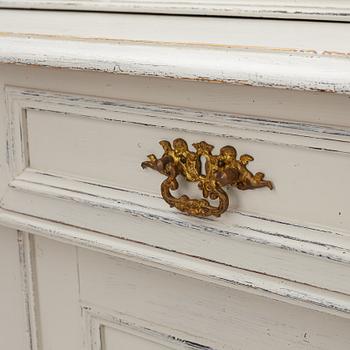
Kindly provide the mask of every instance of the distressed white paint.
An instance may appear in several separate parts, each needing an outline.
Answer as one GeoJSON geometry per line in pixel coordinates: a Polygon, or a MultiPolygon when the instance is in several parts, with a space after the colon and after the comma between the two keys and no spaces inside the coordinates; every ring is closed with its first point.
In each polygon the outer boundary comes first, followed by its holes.
{"type": "Polygon", "coordinates": [[[124,314],[109,314],[105,311],[97,309],[88,305],[82,304],[82,310],[86,327],[85,335],[87,344],[92,344],[92,350],[108,349],[130,349],[157,350],[189,350],[200,349],[200,344],[188,341],[172,335],[173,330],[161,328],[165,333],[159,331],[160,326],[145,323],[140,320],[131,317],[124,314]]]}
{"type": "Polygon", "coordinates": [[[26,339],[32,350],[142,348],[207,349],[345,349],[349,348],[350,282],[350,247],[347,175],[349,171],[349,42],[345,24],[300,22],[300,27],[291,22],[135,15],[63,13],[53,12],[10,11],[2,10],[0,14],[0,62],[24,64],[0,65],[0,223],[19,232],[18,253],[13,245],[16,232],[8,229],[12,236],[0,234],[0,245],[5,240],[5,263],[11,261],[5,280],[12,281],[9,272],[22,279],[22,285],[10,282],[3,299],[9,300],[9,290],[15,290],[14,299],[23,288],[24,295],[14,310],[13,325],[21,334],[20,313],[27,314],[26,339]],[[275,183],[276,191],[261,190],[239,193],[229,212],[220,219],[196,219],[182,215],[167,207],[159,196],[160,176],[150,171],[142,171],[139,164],[149,152],[160,154],[158,139],[179,137],[194,141],[204,139],[218,147],[228,143],[234,144],[240,153],[252,153],[256,159],[250,168],[264,171],[275,183]],[[22,275],[15,271],[20,263],[22,275]],[[20,26],[11,24],[15,17],[20,26]]]}
{"type": "Polygon", "coordinates": [[[16,231],[7,227],[0,226],[0,311],[0,349],[27,350],[34,350],[31,346],[31,330],[26,320],[27,310],[24,304],[24,293],[23,295],[24,284],[21,277],[21,270],[20,257],[18,248],[17,235],[16,231]]]}
{"type": "Polygon", "coordinates": [[[40,319],[39,321],[39,303],[38,296],[36,292],[37,281],[35,260],[36,256],[35,248],[33,242],[28,233],[24,233],[19,231],[13,234],[17,236],[18,246],[16,247],[18,251],[21,275],[23,298],[18,304],[24,304],[25,314],[25,318],[27,329],[28,346],[30,350],[40,350],[41,348],[40,319]]]}
{"type": "Polygon", "coordinates": [[[120,0],[103,1],[91,0],[74,0],[70,1],[62,0],[0,0],[0,7],[9,8],[51,9],[60,10],[91,11],[127,12],[146,13],[177,14],[196,15],[229,16],[280,18],[315,19],[320,20],[343,21],[348,21],[350,16],[350,9],[348,1],[344,0],[269,0],[228,0],[224,1],[212,0],[180,0],[175,1],[167,0],[144,0],[140,1],[120,0]]]}
{"type": "MultiPolygon", "coordinates": [[[[118,259],[109,259],[85,250],[79,252],[81,291],[82,300],[94,309],[94,305],[103,310],[116,310],[116,323],[119,314],[130,315],[141,320],[145,320],[146,328],[155,329],[173,329],[171,335],[200,344],[199,349],[207,347],[215,349],[269,349],[273,348],[280,349],[286,348],[288,343],[292,343],[295,349],[318,347],[327,349],[328,343],[341,348],[347,346],[348,340],[345,334],[349,321],[324,317],[326,314],[310,312],[296,307],[271,300],[212,285],[171,274],[150,269],[145,270],[139,266],[133,266],[118,259]],[[309,328],[313,339],[308,345],[302,339],[305,328],[309,328]],[[337,340],[331,336],[341,335],[337,340]],[[159,277],[163,281],[161,289],[159,277]],[[95,263],[99,259],[99,266],[95,263]],[[317,338],[316,333],[322,336],[317,338]]],[[[141,329],[142,321],[134,321],[141,329]]],[[[166,330],[161,330],[162,334],[169,334],[166,330]]]]}
{"type": "Polygon", "coordinates": [[[80,14],[69,15],[62,22],[56,13],[50,13],[18,14],[18,11],[0,11],[0,62],[39,65],[66,68],[109,72],[117,74],[139,75],[170,78],[179,78],[258,86],[274,87],[304,90],[316,90],[343,93],[349,93],[349,32],[346,23],[337,23],[333,25],[323,23],[295,25],[278,21],[244,20],[192,19],[179,17],[161,18],[154,16],[129,15],[126,19],[117,14],[116,21],[111,14],[94,14],[86,18],[80,14]],[[91,23],[97,28],[102,27],[96,32],[85,28],[92,28],[91,23]],[[13,25],[14,21],[24,21],[20,27],[13,25]]]}
{"type": "Polygon", "coordinates": [[[228,288],[232,288],[302,306],[348,318],[350,313],[349,297],[342,294],[328,291],[257,273],[253,273],[246,270],[237,269],[223,265],[189,256],[182,255],[174,252],[169,252],[145,245],[141,245],[135,242],[117,239],[107,235],[102,235],[96,232],[31,217],[25,215],[8,212],[0,210],[0,222],[6,226],[13,227],[50,239],[115,256],[156,268],[212,283],[228,288]]]}
{"type": "MultiPolygon", "coordinates": [[[[50,69],[21,65],[8,65],[0,65],[1,85],[0,93],[1,101],[5,100],[5,86],[21,86],[25,88],[79,95],[96,96],[109,100],[124,100],[142,102],[153,105],[164,105],[176,107],[180,109],[192,109],[204,111],[212,111],[245,116],[254,116],[258,118],[301,122],[309,124],[320,124],[339,127],[350,127],[350,119],[347,112],[350,108],[350,100],[347,95],[317,92],[293,91],[282,89],[263,88],[228,84],[217,84],[187,80],[163,79],[110,74],[97,72],[59,69],[50,69]]],[[[0,104],[2,114],[6,114],[6,106],[0,104]]]]}
{"type": "Polygon", "coordinates": [[[35,267],[36,279],[35,292],[44,307],[40,311],[40,317],[36,323],[42,333],[43,347],[55,350],[61,349],[63,344],[66,349],[81,349],[84,340],[84,349],[113,349],[119,346],[149,346],[153,350],[162,345],[166,348],[194,350],[223,349],[255,349],[259,343],[259,349],[283,348],[293,343],[293,349],[321,349],[328,350],[331,345],[342,350],[348,348],[350,340],[348,333],[349,319],[316,311],[276,300],[230,288],[226,288],[171,272],[161,270],[80,248],[75,255],[71,246],[35,236],[35,267]],[[67,308],[58,308],[59,305],[67,305],[67,308]],[[124,336],[119,336],[115,333],[122,332],[124,336]],[[65,288],[61,290],[63,280],[65,288]]]}
{"type": "Polygon", "coordinates": [[[37,350],[48,349],[52,350],[65,349],[73,350],[82,349],[83,341],[83,323],[81,317],[81,311],[79,303],[79,267],[77,263],[77,255],[76,248],[72,245],[64,245],[50,240],[34,239],[30,237],[35,252],[35,256],[33,262],[35,267],[36,283],[34,289],[39,305],[36,325],[38,334],[40,335],[40,342],[37,350]]]}
{"type": "MultiPolygon", "coordinates": [[[[194,256],[342,292],[348,292],[350,283],[347,267],[349,260],[349,234],[348,230],[346,196],[339,197],[333,187],[319,191],[328,179],[327,173],[322,176],[323,164],[336,161],[336,167],[345,169],[336,174],[346,176],[348,164],[348,130],[302,123],[285,123],[239,116],[134,103],[21,89],[6,87],[10,125],[14,126],[13,138],[8,141],[14,180],[10,184],[2,200],[4,208],[82,227],[194,256]],[[259,162],[256,171],[267,165],[275,179],[275,192],[263,191],[232,193],[232,211],[218,220],[199,220],[180,215],[166,205],[159,195],[161,176],[141,169],[140,165],[146,154],[153,152],[159,139],[177,137],[179,132],[193,142],[202,138],[219,146],[231,141],[245,152],[254,154],[259,162]],[[306,174],[319,174],[312,187],[304,180],[306,174]],[[297,168],[294,163],[270,161],[294,158],[303,165],[297,168]],[[306,185],[303,191],[297,192],[289,186],[291,177],[297,189],[306,185]],[[307,212],[297,204],[309,201],[307,212]],[[317,274],[321,266],[327,274],[317,274]],[[273,153],[280,148],[279,156],[273,153]],[[154,234],[144,235],[145,230],[154,234]],[[122,154],[113,152],[123,149],[122,154]],[[335,213],[329,210],[330,203],[335,213]],[[256,255],[257,246],[261,254],[256,255]],[[321,202],[325,196],[329,200],[321,202]]],[[[344,194],[348,190],[341,179],[336,181],[344,194]]]]}
{"type": "Polygon", "coordinates": [[[295,52],[323,53],[346,54],[350,52],[348,24],[311,21],[290,21],[230,18],[224,18],[189,16],[162,16],[135,14],[121,14],[68,12],[46,11],[28,11],[0,10],[0,30],[1,36],[16,36],[52,39],[92,41],[97,42],[106,41],[111,43],[118,42],[144,43],[160,45],[168,44],[207,46],[215,46],[228,48],[261,49],[278,51],[295,52]],[[63,14],[64,21],[60,20],[63,14]]]}
{"type": "Polygon", "coordinates": [[[0,37],[0,63],[42,65],[51,67],[98,71],[118,74],[207,81],[267,87],[322,91],[350,94],[350,61],[348,57],[328,55],[319,55],[312,53],[278,53],[250,50],[188,46],[181,48],[177,46],[165,45],[114,43],[86,41],[76,41],[50,40],[38,38],[0,37]]]}
{"type": "MultiPolygon", "coordinates": [[[[160,139],[173,139],[181,135],[191,143],[205,138],[218,148],[228,143],[235,145],[240,153],[252,153],[256,159],[251,165],[255,171],[269,169],[265,174],[275,182],[276,191],[272,192],[264,190],[247,192],[235,191],[232,195],[238,202],[233,201],[232,207],[251,215],[269,217],[280,221],[284,218],[302,224],[315,223],[348,232],[347,198],[350,194],[350,188],[346,188],[346,171],[350,149],[350,129],[261,119],[251,117],[216,113],[121,101],[99,99],[86,96],[56,94],[33,90],[24,90],[7,87],[6,94],[9,111],[9,122],[14,128],[9,144],[13,144],[12,160],[14,175],[19,175],[27,167],[37,170],[37,175],[31,182],[40,183],[53,180],[48,176],[38,179],[39,173],[56,175],[56,181],[63,177],[75,178],[81,182],[110,187],[110,197],[114,197],[112,189],[121,189],[158,197],[161,177],[150,171],[143,171],[140,166],[146,155],[154,152],[158,154],[162,153],[158,143],[160,139]],[[340,198],[332,185],[320,190],[327,181],[327,175],[322,176],[323,164],[341,170],[333,174],[333,182],[338,183],[345,195],[340,198]],[[305,174],[320,174],[313,181],[313,187],[305,180],[305,174]],[[288,187],[289,178],[293,178],[298,193],[288,187]],[[297,205],[302,200],[309,208],[307,213],[297,205]],[[124,150],[117,156],[113,150],[124,150]],[[283,164],[272,160],[283,159],[283,164]],[[317,207],[312,205],[316,202],[320,202],[317,207]],[[324,215],[319,218],[320,210],[324,215]],[[286,203],[281,208],[280,202],[286,203]]],[[[17,178],[25,181],[26,177],[17,178]]]]}

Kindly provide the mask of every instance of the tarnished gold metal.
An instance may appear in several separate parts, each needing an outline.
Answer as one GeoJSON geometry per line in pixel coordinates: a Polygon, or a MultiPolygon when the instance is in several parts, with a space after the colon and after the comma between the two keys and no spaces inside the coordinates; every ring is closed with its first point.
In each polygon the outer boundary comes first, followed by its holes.
{"type": "Polygon", "coordinates": [[[229,199],[227,193],[221,188],[228,185],[236,187],[241,190],[252,189],[263,187],[273,188],[272,182],[264,179],[264,174],[260,172],[253,175],[246,167],[249,162],[255,160],[252,156],[245,154],[240,156],[240,160],[237,159],[237,153],[235,148],[231,146],[225,146],[220,149],[219,155],[212,155],[213,146],[203,141],[193,144],[195,152],[190,151],[185,140],[178,138],[173,141],[173,147],[170,142],[165,140],[159,142],[165,152],[159,160],[154,154],[148,155],[148,160],[142,163],[142,168],[151,168],[167,176],[161,185],[161,193],[163,198],[171,207],[175,207],[179,210],[192,216],[204,217],[212,215],[218,217],[227,210],[229,203],[229,199]],[[179,186],[176,176],[183,175],[187,181],[194,182],[198,182],[198,186],[202,191],[204,199],[192,199],[185,195],[181,195],[178,199],[171,194],[170,190],[177,190],[179,186]],[[205,174],[201,174],[201,157],[205,159],[205,174]],[[206,198],[213,200],[219,199],[218,207],[213,206],[206,198]]]}

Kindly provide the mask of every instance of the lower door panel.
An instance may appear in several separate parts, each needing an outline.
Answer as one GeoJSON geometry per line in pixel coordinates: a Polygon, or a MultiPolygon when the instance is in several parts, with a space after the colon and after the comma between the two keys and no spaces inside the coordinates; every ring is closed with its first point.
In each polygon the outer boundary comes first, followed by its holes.
{"type": "Polygon", "coordinates": [[[218,349],[266,350],[277,349],[350,349],[349,319],[344,318],[221,286],[92,251],[64,244],[51,240],[19,233],[19,242],[23,255],[23,262],[26,273],[26,292],[30,303],[31,331],[37,349],[66,350],[88,349],[93,350],[109,350],[218,349]]]}

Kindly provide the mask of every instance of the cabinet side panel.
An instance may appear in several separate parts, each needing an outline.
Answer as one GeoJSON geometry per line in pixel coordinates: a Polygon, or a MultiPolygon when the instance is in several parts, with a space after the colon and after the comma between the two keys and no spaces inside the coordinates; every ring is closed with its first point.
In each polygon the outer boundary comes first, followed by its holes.
{"type": "Polygon", "coordinates": [[[0,289],[0,349],[25,350],[30,350],[30,341],[29,332],[27,327],[24,303],[24,295],[22,290],[21,277],[21,272],[18,249],[17,232],[13,230],[0,226],[0,280],[1,278],[0,289]]]}

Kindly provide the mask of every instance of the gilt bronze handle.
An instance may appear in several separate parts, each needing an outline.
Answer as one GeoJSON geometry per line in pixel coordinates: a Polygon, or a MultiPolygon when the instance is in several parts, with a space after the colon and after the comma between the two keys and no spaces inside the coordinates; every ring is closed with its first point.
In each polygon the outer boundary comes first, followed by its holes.
{"type": "Polygon", "coordinates": [[[240,156],[240,160],[236,159],[237,155],[236,149],[231,146],[225,146],[220,149],[219,155],[212,155],[213,146],[203,141],[193,144],[195,151],[190,151],[185,140],[178,138],[173,141],[173,147],[170,142],[165,140],[159,142],[165,152],[159,160],[154,154],[148,155],[148,160],[141,164],[142,168],[151,168],[168,177],[161,183],[161,193],[163,198],[170,206],[190,215],[200,217],[214,216],[218,217],[227,210],[229,203],[229,199],[227,194],[223,189],[224,186],[233,186],[241,190],[252,189],[263,187],[273,188],[272,182],[264,179],[264,174],[260,172],[253,175],[246,167],[249,162],[255,160],[252,156],[245,154],[240,156]],[[177,179],[177,175],[182,175],[187,181],[194,182],[198,182],[198,186],[202,192],[204,198],[200,199],[191,199],[187,195],[183,195],[177,198],[171,194],[171,190],[176,190],[179,186],[177,179]],[[205,174],[202,174],[201,156],[205,158],[205,174]],[[219,200],[218,206],[213,206],[206,198],[213,200],[219,200]]]}

